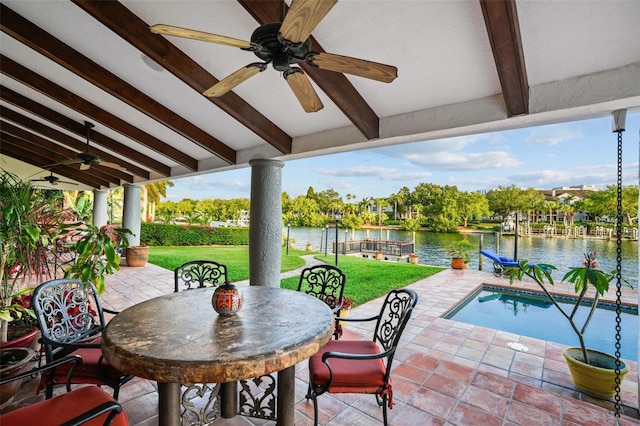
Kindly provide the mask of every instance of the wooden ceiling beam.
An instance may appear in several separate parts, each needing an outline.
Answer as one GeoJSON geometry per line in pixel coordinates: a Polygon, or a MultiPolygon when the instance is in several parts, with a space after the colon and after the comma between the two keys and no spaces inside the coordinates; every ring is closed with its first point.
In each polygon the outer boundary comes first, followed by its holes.
{"type": "Polygon", "coordinates": [[[3,55],[0,55],[0,72],[86,116],[92,121],[100,123],[123,135],[192,170],[197,170],[198,161],[127,122],[79,96],[32,71],[3,55]]]}
{"type": "MultiPolygon", "coordinates": [[[[2,131],[5,135],[9,135],[23,141],[23,145],[33,145],[32,147],[24,146],[29,149],[33,152],[42,152],[51,158],[50,162],[47,166],[66,161],[74,158],[75,152],[23,129],[17,127],[3,120],[2,125],[2,131]]],[[[122,184],[122,181],[133,183],[130,175],[115,169],[93,164],[86,172],[97,177],[107,180],[118,186],[122,184]]]]}
{"type": "MultiPolygon", "coordinates": [[[[379,138],[379,118],[373,110],[345,76],[340,73],[317,69],[304,63],[300,63],[305,72],[325,93],[367,139],[374,139],[379,138]]],[[[238,0],[241,5],[256,19],[259,24],[263,24],[282,21],[283,1],[264,1],[238,0]]],[[[312,51],[320,53],[325,52],[318,42],[311,35],[312,51]]]]}
{"type": "MultiPolygon", "coordinates": [[[[18,112],[8,108],[0,106],[0,117],[26,128],[33,132],[46,137],[59,143],[72,148],[81,152],[86,151],[86,142],[81,142],[74,138],[21,114],[18,112]]],[[[92,146],[88,150],[99,156],[101,160],[112,162],[127,168],[122,174],[127,176],[126,182],[133,183],[133,179],[132,174],[136,174],[145,180],[149,180],[149,173],[142,170],[143,174],[132,173],[129,167],[136,167],[131,164],[96,148],[92,146]]]]}
{"type": "MultiPolygon", "coordinates": [[[[149,23],[146,23],[120,3],[115,1],[87,1],[73,0],[74,3],[147,56],[162,66],[183,82],[201,94],[219,81],[201,66],[161,35],[152,34],[149,29],[149,23]]],[[[291,153],[292,138],[281,129],[236,94],[231,92],[219,98],[206,98],[281,152],[287,154],[291,153]]]]}
{"type": "MultiPolygon", "coordinates": [[[[51,160],[51,158],[40,154],[36,154],[28,149],[24,148],[24,142],[10,135],[0,132],[0,153],[6,155],[37,167],[44,168],[51,160]]],[[[98,179],[93,176],[88,175],[70,166],[61,166],[52,167],[48,170],[60,175],[95,188],[110,187],[110,182],[106,180],[98,179]]]]}
{"type": "Polygon", "coordinates": [[[237,152],[163,105],[101,66],[64,43],[4,5],[0,5],[0,24],[2,31],[70,71],[90,82],[119,100],[143,113],[227,162],[235,165],[237,152]]]}
{"type": "Polygon", "coordinates": [[[529,88],[520,33],[515,0],[480,0],[481,7],[499,78],[508,115],[510,117],[529,113],[529,88]]]}
{"type": "MultiPolygon", "coordinates": [[[[26,111],[68,131],[81,136],[86,136],[86,127],[82,124],[26,97],[10,89],[0,85],[0,99],[22,110],[26,111]]],[[[100,133],[93,129],[91,132],[91,139],[97,144],[113,151],[164,176],[169,176],[171,172],[171,168],[156,160],[147,156],[100,133]]],[[[139,167],[127,164],[127,171],[146,180],[150,178],[148,171],[139,167]]],[[[114,161],[120,163],[120,161],[114,161]]]]}

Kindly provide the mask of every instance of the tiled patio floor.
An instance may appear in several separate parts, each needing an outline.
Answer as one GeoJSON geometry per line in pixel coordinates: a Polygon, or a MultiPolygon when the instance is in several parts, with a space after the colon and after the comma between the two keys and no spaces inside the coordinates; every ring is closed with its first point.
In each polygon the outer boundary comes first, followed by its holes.
{"type": "MultiPolygon", "coordinates": [[[[396,425],[616,425],[613,402],[597,400],[574,390],[561,350],[563,345],[440,318],[441,315],[481,284],[509,285],[508,279],[494,277],[491,273],[467,270],[463,271],[447,270],[411,285],[421,297],[406,330],[394,363],[393,386],[395,406],[389,413],[390,424],[396,425]],[[519,342],[529,349],[525,352],[516,351],[507,346],[511,342],[519,342]]],[[[173,291],[173,273],[151,265],[142,268],[123,267],[115,276],[108,277],[107,292],[102,296],[106,306],[120,310],[144,300],[173,291]]],[[[326,395],[319,396],[320,424],[329,426],[382,425],[382,414],[372,395],[326,395]]],[[[156,384],[143,379],[135,379],[121,388],[120,399],[132,425],[157,425],[157,399],[156,384]]],[[[637,363],[629,362],[631,368],[622,385],[621,397],[623,408],[620,425],[638,425],[638,385],[637,363]]],[[[313,425],[313,406],[304,397],[307,385],[307,362],[302,362],[296,367],[296,425],[313,425]]],[[[353,309],[350,316],[359,317],[377,314],[381,302],[380,298],[353,309]]],[[[216,425],[261,425],[274,423],[243,417],[217,420],[216,425]]],[[[369,337],[370,331],[350,326],[343,338],[362,335],[369,337]]],[[[637,304],[637,291],[627,291],[624,296],[627,302],[637,304]]]]}

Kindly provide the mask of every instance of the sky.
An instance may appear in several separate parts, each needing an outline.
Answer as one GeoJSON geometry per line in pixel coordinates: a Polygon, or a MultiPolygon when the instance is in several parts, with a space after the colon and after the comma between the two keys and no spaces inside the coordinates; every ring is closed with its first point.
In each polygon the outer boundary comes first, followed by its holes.
{"type": "MultiPolygon", "coordinates": [[[[317,192],[332,189],[338,192],[346,203],[346,194],[354,195],[356,202],[367,197],[386,198],[406,185],[412,192],[419,183],[456,186],[461,191],[489,190],[502,186],[514,185],[520,188],[548,189],[580,185],[592,185],[600,189],[616,183],[617,137],[611,130],[611,116],[595,119],[421,142],[287,161],[282,171],[282,190],[292,197],[306,194],[310,186],[317,192]]],[[[251,168],[241,169],[172,180],[175,186],[167,189],[167,200],[178,201],[185,198],[198,199],[219,199],[250,198],[250,184],[251,168]]],[[[623,185],[638,185],[640,122],[640,113],[628,113],[623,137],[623,185]]]]}

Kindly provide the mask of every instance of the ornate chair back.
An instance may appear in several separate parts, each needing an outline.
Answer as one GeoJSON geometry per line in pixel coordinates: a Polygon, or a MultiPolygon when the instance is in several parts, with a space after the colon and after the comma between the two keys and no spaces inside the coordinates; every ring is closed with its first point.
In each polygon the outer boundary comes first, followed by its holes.
{"type": "Polygon", "coordinates": [[[197,288],[222,285],[228,282],[228,278],[227,269],[225,265],[213,261],[203,260],[196,260],[185,263],[174,270],[175,286],[175,292],[197,288]]]}
{"type": "Polygon", "coordinates": [[[37,317],[42,336],[47,362],[52,362],[57,353],[64,351],[64,345],[99,337],[105,325],[103,310],[96,289],[92,283],[73,279],[57,279],[39,285],[34,291],[32,305],[37,317]]]}
{"type": "MultiPolygon", "coordinates": [[[[117,312],[103,308],[93,283],[72,279],[57,279],[40,284],[33,292],[32,305],[38,321],[47,363],[50,363],[69,354],[76,355],[82,358],[82,363],[75,371],[70,383],[108,385],[114,389],[114,398],[118,399],[119,387],[133,377],[114,368],[102,357],[101,344],[101,334],[105,326],[104,311],[117,315],[117,312]]],[[[59,366],[42,375],[41,386],[46,388],[46,397],[51,399],[54,385],[66,382],[69,366],[59,366]]]]}
{"type": "Polygon", "coordinates": [[[404,330],[418,299],[417,292],[406,288],[389,291],[378,315],[370,318],[347,318],[342,321],[358,322],[376,321],[372,340],[331,340],[323,348],[309,359],[309,389],[306,397],[313,400],[314,410],[314,421],[317,426],[318,412],[317,397],[325,392],[334,393],[355,393],[374,394],[378,403],[383,409],[384,426],[388,424],[386,407],[393,408],[392,388],[390,376],[394,356],[404,330]]]}
{"type": "Polygon", "coordinates": [[[336,266],[322,264],[303,269],[301,274],[297,290],[310,295],[323,301],[336,313],[342,305],[342,299],[346,282],[346,275],[336,266]]]}

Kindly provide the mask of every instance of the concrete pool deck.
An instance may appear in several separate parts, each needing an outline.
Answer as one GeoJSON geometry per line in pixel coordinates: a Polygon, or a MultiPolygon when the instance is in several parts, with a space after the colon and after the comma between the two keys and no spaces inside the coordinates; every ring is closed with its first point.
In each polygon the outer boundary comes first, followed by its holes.
{"type": "MultiPolygon", "coordinates": [[[[574,390],[562,353],[563,345],[441,318],[442,314],[483,284],[509,286],[509,278],[495,277],[491,273],[469,270],[446,270],[410,285],[421,296],[404,335],[394,362],[393,387],[395,406],[389,413],[390,425],[539,425],[616,425],[613,402],[594,399],[574,390]],[[507,346],[511,342],[521,343],[529,349],[525,352],[516,351],[507,346]]],[[[150,264],[142,268],[122,267],[118,273],[107,278],[107,290],[103,297],[106,306],[120,310],[147,299],[173,292],[173,273],[150,264]]],[[[325,395],[319,397],[319,423],[327,426],[382,425],[382,414],[371,395],[325,395]]],[[[137,378],[122,387],[119,399],[132,425],[157,425],[157,383],[137,378]]],[[[631,368],[621,387],[622,414],[619,424],[638,425],[638,400],[637,363],[629,361],[631,368]]],[[[303,362],[296,366],[296,425],[313,425],[313,406],[305,398],[308,374],[307,363],[303,362]]],[[[364,317],[377,314],[382,297],[352,309],[350,317],[364,317]]],[[[275,423],[244,417],[216,420],[215,425],[262,425],[275,423]]],[[[342,338],[370,336],[370,329],[350,325],[342,338]]],[[[637,305],[637,290],[623,290],[623,301],[637,305]]],[[[518,282],[513,286],[533,290],[536,283],[518,282]]],[[[556,284],[556,291],[567,286],[556,284]]]]}

